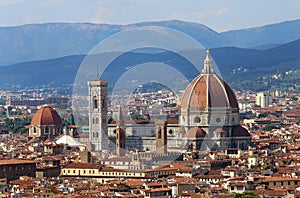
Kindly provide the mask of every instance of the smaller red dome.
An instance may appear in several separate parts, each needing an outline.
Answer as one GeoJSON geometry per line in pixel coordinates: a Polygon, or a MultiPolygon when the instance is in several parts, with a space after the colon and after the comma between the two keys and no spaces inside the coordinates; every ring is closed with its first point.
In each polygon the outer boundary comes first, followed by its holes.
{"type": "Polygon", "coordinates": [[[246,137],[251,136],[247,129],[246,129],[243,127],[239,125],[237,126],[235,126],[232,131],[232,137],[246,137]]]}
{"type": "Polygon", "coordinates": [[[184,127],[182,126],[178,128],[177,132],[181,133],[185,133],[186,132],[184,127]]]}
{"type": "Polygon", "coordinates": [[[187,138],[204,138],[206,135],[206,133],[202,128],[198,127],[194,127],[190,128],[187,132],[185,136],[187,138]]]}
{"type": "Polygon", "coordinates": [[[221,133],[225,133],[227,131],[222,128],[218,128],[214,130],[214,132],[221,133]]]}
{"type": "Polygon", "coordinates": [[[40,109],[36,112],[32,118],[30,126],[31,125],[61,125],[62,123],[62,121],[60,117],[56,111],[52,108],[48,106],[40,108],[40,109]]]}

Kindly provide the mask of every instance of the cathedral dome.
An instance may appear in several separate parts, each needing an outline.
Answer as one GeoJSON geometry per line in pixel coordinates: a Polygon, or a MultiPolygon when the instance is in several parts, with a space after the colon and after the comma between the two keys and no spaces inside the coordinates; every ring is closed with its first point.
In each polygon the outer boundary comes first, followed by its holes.
{"type": "Polygon", "coordinates": [[[227,83],[220,78],[213,70],[212,65],[212,61],[209,55],[209,51],[207,51],[207,56],[204,62],[204,68],[201,74],[197,77],[189,84],[184,93],[182,99],[181,107],[186,109],[191,108],[222,108],[224,107],[229,108],[238,109],[238,104],[234,93],[227,83]]]}
{"type": "Polygon", "coordinates": [[[34,126],[43,125],[61,125],[62,123],[62,121],[60,117],[56,111],[52,108],[48,106],[47,106],[40,108],[34,115],[31,121],[31,124],[29,125],[36,125],[34,126]]]}

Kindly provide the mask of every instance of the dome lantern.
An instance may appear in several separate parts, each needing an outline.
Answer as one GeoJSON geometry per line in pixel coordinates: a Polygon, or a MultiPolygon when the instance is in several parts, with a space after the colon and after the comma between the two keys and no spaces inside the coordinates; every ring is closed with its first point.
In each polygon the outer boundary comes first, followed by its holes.
{"type": "Polygon", "coordinates": [[[214,73],[213,66],[213,62],[210,56],[210,51],[208,48],[206,51],[206,57],[204,61],[204,67],[202,71],[202,74],[212,74],[214,73]]]}

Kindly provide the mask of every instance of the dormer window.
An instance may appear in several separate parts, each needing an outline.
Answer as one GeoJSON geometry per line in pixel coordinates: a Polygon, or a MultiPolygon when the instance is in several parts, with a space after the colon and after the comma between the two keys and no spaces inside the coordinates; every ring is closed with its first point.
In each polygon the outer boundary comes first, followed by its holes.
{"type": "Polygon", "coordinates": [[[49,127],[46,127],[45,129],[45,133],[48,134],[49,132],[49,127]]]}

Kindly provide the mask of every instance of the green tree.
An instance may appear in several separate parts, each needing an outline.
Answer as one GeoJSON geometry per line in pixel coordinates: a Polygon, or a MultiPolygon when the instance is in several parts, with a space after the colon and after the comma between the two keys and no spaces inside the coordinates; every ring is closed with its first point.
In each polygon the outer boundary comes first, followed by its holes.
{"type": "Polygon", "coordinates": [[[25,127],[25,125],[29,125],[30,123],[30,119],[28,118],[17,118],[13,119],[5,118],[4,121],[5,122],[0,125],[2,127],[8,128],[10,130],[8,131],[13,131],[15,133],[20,132],[22,128],[23,130],[25,127]]]}
{"type": "Polygon", "coordinates": [[[70,126],[71,125],[75,125],[75,122],[73,114],[70,114],[67,118],[67,120],[70,126]]]}
{"type": "Polygon", "coordinates": [[[29,129],[27,128],[23,128],[20,130],[21,134],[28,134],[29,133],[29,129]]]}
{"type": "Polygon", "coordinates": [[[232,197],[235,198],[256,198],[259,196],[254,192],[246,192],[248,191],[241,193],[232,193],[232,197]]]}
{"type": "Polygon", "coordinates": [[[269,124],[267,125],[262,129],[266,131],[271,131],[273,129],[279,128],[273,124],[269,124]]]}

